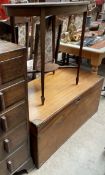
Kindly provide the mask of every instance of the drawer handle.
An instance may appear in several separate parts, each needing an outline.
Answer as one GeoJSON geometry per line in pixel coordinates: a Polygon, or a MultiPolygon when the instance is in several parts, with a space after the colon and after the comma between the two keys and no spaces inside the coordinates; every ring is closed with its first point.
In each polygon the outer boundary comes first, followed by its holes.
{"type": "Polygon", "coordinates": [[[9,171],[9,172],[13,172],[13,166],[12,161],[9,160],[7,163],[7,167],[9,171]]]}
{"type": "Polygon", "coordinates": [[[4,97],[2,92],[0,92],[0,111],[1,111],[5,110],[5,106],[4,97]]]}
{"type": "Polygon", "coordinates": [[[7,131],[8,129],[7,120],[5,116],[1,116],[1,127],[3,131],[7,131]]]}
{"type": "Polygon", "coordinates": [[[9,139],[5,139],[4,142],[4,150],[8,153],[10,153],[10,140],[9,139]]]}

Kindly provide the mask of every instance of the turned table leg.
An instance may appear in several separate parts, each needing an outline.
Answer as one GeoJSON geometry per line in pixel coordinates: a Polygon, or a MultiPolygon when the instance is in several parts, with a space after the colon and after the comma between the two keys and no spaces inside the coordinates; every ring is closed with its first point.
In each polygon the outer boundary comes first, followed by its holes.
{"type": "Polygon", "coordinates": [[[102,58],[98,57],[94,57],[94,59],[91,59],[92,72],[97,74],[98,70],[98,68],[101,64],[102,60],[102,58]]]}

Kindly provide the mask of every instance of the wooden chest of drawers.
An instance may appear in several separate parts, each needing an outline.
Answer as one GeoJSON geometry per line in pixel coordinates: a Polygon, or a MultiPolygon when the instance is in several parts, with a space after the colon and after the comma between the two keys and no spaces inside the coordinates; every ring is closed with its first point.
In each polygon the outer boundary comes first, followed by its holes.
{"type": "Polygon", "coordinates": [[[0,40],[0,175],[8,175],[12,174],[17,171],[18,171],[23,168],[27,170],[32,167],[32,161],[30,155],[29,141],[28,112],[27,86],[27,82],[26,78],[27,74],[26,61],[26,49],[15,44],[8,42],[0,40]]]}
{"type": "Polygon", "coordinates": [[[80,71],[80,81],[78,85],[75,85],[75,70],[69,69],[61,69],[56,71],[55,75],[48,74],[45,79],[45,90],[46,100],[44,106],[41,105],[40,96],[40,80],[34,80],[29,83],[29,115],[31,134],[31,143],[32,155],[35,163],[38,169],[61,145],[79,128],[97,111],[100,97],[100,93],[102,85],[103,79],[101,77],[85,71],[80,71]]]}

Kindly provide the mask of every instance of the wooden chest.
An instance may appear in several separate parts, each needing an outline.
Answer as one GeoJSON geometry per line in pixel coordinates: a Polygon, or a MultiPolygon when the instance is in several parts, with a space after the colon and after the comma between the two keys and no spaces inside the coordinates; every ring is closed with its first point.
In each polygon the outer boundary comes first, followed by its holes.
{"type": "Polygon", "coordinates": [[[46,100],[44,106],[41,105],[40,97],[41,93],[40,88],[40,80],[35,80],[29,83],[29,115],[31,134],[31,147],[33,159],[37,168],[38,168],[57,150],[75,131],[79,128],[97,111],[99,103],[101,87],[103,82],[103,78],[88,72],[81,71],[80,76],[80,81],[79,85],[75,85],[75,78],[76,74],[75,70],[69,69],[60,69],[56,71],[55,75],[50,74],[46,75],[45,82],[45,94],[46,100]]]}
{"type": "Polygon", "coordinates": [[[26,49],[15,44],[8,42],[0,40],[0,175],[9,175],[24,168],[27,169],[32,167],[32,163],[30,155],[29,141],[28,112],[27,88],[27,83],[26,78],[27,74],[26,67],[26,49]]]}

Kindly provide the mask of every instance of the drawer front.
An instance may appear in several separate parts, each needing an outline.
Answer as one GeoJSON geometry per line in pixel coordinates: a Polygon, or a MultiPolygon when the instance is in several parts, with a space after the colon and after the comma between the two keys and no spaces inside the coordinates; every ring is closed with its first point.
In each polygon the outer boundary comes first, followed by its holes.
{"type": "Polygon", "coordinates": [[[22,145],[25,140],[28,140],[27,135],[28,135],[27,132],[27,124],[25,123],[23,124],[22,125],[18,127],[10,133],[5,136],[5,137],[0,140],[0,161],[2,160],[11,153],[15,150],[20,146],[22,145]]]}
{"type": "Polygon", "coordinates": [[[1,61],[0,64],[0,76],[1,84],[3,84],[15,79],[21,77],[25,75],[25,70],[26,72],[25,67],[26,67],[25,63],[26,65],[25,60],[27,58],[25,58],[21,56],[14,58],[4,61],[1,61]]]}
{"type": "Polygon", "coordinates": [[[23,99],[25,98],[25,82],[23,81],[24,82],[20,82],[16,84],[4,89],[0,91],[0,111],[6,110],[4,109],[12,105],[17,102],[18,102],[23,99]]]}
{"type": "Polygon", "coordinates": [[[23,103],[18,103],[20,104],[16,105],[12,108],[6,112],[2,113],[0,116],[0,137],[3,133],[4,134],[8,131],[12,129],[17,126],[24,121],[27,120],[27,111],[26,104],[25,102],[21,102],[23,103]]]}
{"type": "Polygon", "coordinates": [[[24,145],[14,153],[7,159],[1,162],[0,165],[0,175],[10,175],[12,173],[18,168],[26,161],[27,161],[27,160],[29,156],[29,152],[27,144],[24,145]]]}

